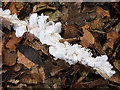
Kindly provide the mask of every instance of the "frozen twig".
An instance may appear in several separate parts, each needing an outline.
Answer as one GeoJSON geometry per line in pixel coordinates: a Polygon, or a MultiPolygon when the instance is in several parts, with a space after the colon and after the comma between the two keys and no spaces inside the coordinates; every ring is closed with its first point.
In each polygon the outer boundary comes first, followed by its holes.
{"type": "MultiPolygon", "coordinates": [[[[84,65],[90,66],[91,67],[97,71],[100,75],[106,79],[111,77],[115,72],[116,71],[112,70],[113,66],[107,61],[108,59],[107,55],[105,55],[97,56],[96,58],[92,57],[92,53],[91,50],[81,46],[81,45],[76,44],[72,45],[68,42],[76,40],[80,40],[80,38],[74,38],[70,40],[71,39],[68,39],[66,40],[61,37],[59,33],[61,32],[61,25],[63,25],[59,22],[55,23],[52,21],[47,22],[47,18],[48,20],[49,16],[44,16],[42,13],[41,16],[38,16],[37,13],[33,13],[35,14],[32,14],[27,22],[19,20],[14,14],[14,16],[9,14],[5,14],[7,17],[4,18],[10,17],[8,18],[13,24],[14,22],[14,30],[16,31],[16,35],[17,37],[21,37],[25,32],[29,32],[34,35],[40,40],[42,44],[46,44],[49,45],[49,53],[55,57],[55,58],[62,59],[69,63],[70,65],[75,64],[78,62],[84,65]],[[62,42],[64,43],[61,43],[62,42]]],[[[6,12],[1,10],[0,15],[1,16],[6,12]]]]}

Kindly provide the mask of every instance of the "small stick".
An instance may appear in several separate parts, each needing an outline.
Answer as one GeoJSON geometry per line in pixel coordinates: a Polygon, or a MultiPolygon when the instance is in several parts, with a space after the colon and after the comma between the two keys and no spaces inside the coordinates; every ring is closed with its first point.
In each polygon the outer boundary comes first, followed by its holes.
{"type": "Polygon", "coordinates": [[[113,26],[119,19],[117,17],[116,19],[107,24],[104,28],[105,29],[106,29],[113,26]]]}
{"type": "Polygon", "coordinates": [[[99,33],[104,34],[105,32],[104,31],[94,30],[90,30],[88,31],[99,33]]]}
{"type": "Polygon", "coordinates": [[[64,41],[71,42],[77,41],[81,40],[80,37],[75,37],[75,38],[63,39],[60,40],[61,43],[66,42],[64,41]]]}

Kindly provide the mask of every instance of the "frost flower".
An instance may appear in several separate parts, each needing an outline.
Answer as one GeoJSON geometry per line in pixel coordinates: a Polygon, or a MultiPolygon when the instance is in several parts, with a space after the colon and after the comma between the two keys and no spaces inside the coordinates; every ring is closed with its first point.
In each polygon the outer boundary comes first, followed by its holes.
{"type": "Polygon", "coordinates": [[[105,55],[97,56],[96,58],[92,57],[92,53],[91,53],[90,49],[86,49],[86,48],[81,46],[81,45],[76,44],[72,45],[70,43],[66,42],[63,43],[59,42],[62,38],[59,33],[61,32],[61,25],[63,25],[59,22],[55,23],[52,21],[47,22],[47,18],[48,20],[49,16],[44,16],[42,13],[39,17],[37,14],[37,13],[32,14],[29,19],[29,22],[22,21],[18,19],[16,14],[12,15],[10,15],[10,11],[8,10],[2,11],[4,10],[0,9],[0,14],[1,18],[2,16],[9,19],[13,24],[14,22],[14,30],[17,32],[15,33],[17,37],[21,37],[25,32],[29,32],[34,35],[40,40],[42,44],[46,44],[49,45],[49,53],[55,57],[59,59],[62,59],[69,63],[70,65],[75,64],[78,62],[84,65],[87,65],[91,67],[96,70],[97,70],[98,73],[105,78],[106,78],[105,75],[110,78],[115,72],[116,71],[112,70],[113,66],[107,61],[108,59],[109,58],[105,55]]]}

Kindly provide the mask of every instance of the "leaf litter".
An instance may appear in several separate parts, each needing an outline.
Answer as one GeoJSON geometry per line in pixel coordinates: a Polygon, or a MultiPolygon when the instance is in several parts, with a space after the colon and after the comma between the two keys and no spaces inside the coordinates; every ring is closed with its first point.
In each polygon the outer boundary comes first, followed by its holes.
{"type": "Polygon", "coordinates": [[[94,74],[95,71],[91,69],[91,68],[87,66],[83,66],[80,64],[76,64],[71,66],[66,63],[67,62],[60,60],[56,60],[55,62],[55,58],[49,55],[48,48],[50,46],[42,45],[39,40],[29,33],[25,33],[23,37],[19,38],[16,37],[14,32],[11,27],[12,27],[12,23],[4,19],[2,20],[3,26],[4,27],[2,33],[4,33],[4,40],[2,40],[3,44],[2,50],[3,56],[2,54],[3,60],[2,58],[3,64],[3,68],[7,68],[14,67],[10,69],[6,69],[6,72],[3,72],[4,77],[3,78],[3,88],[9,87],[10,88],[14,86],[20,88],[25,87],[29,87],[34,88],[35,85],[40,88],[62,88],[60,89],[67,88],[95,88],[93,89],[100,88],[111,88],[120,89],[119,84],[120,86],[120,81],[119,83],[120,77],[119,60],[120,60],[119,56],[118,56],[120,52],[118,48],[117,50],[119,44],[116,44],[117,41],[119,43],[120,32],[119,27],[119,19],[115,19],[120,15],[120,10],[119,3],[111,3],[110,5],[107,3],[89,3],[85,2],[69,3],[41,3],[27,2],[29,3],[21,2],[15,2],[5,3],[4,1],[3,5],[3,9],[10,9],[12,13],[12,14],[17,13],[18,17],[25,20],[26,19],[34,12],[39,13],[37,14],[44,13],[50,16],[50,20],[55,21],[61,21],[63,25],[62,32],[61,34],[63,38],[66,38],[61,42],[67,41],[73,44],[77,43],[87,48],[92,48],[93,55],[95,56],[99,55],[106,54],[111,58],[112,57],[108,52],[109,48],[114,55],[115,59],[113,63],[114,69],[117,73],[107,80],[103,79],[100,75],[96,74],[94,74]],[[112,9],[116,13],[110,13],[112,9]],[[7,35],[5,30],[8,30],[9,36],[8,33],[7,35]],[[49,77],[46,76],[47,73],[49,77]],[[74,13],[72,12],[75,11],[74,13]]]}

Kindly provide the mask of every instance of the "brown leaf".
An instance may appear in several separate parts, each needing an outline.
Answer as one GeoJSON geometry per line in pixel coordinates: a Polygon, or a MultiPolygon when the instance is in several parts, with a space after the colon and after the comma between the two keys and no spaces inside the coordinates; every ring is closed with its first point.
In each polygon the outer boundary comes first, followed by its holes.
{"type": "Polygon", "coordinates": [[[68,21],[67,19],[68,24],[76,24],[80,26],[84,26],[86,21],[87,21],[91,19],[87,14],[88,13],[81,13],[81,5],[82,7],[81,2],[77,2],[77,3],[72,2],[68,4],[68,13],[69,17],[68,15],[68,21]],[[74,11],[74,12],[73,13],[73,11],[74,11]]]}
{"type": "Polygon", "coordinates": [[[115,60],[114,64],[113,62],[114,66],[119,70],[120,73],[120,60],[115,60]]]}
{"type": "Polygon", "coordinates": [[[96,12],[101,16],[103,17],[107,16],[110,17],[109,11],[107,10],[102,9],[100,6],[97,6],[96,12]]]}
{"type": "Polygon", "coordinates": [[[9,20],[0,16],[0,21],[2,22],[2,26],[7,28],[7,29],[11,30],[11,28],[13,25],[9,20]]]}
{"type": "Polygon", "coordinates": [[[16,64],[14,68],[14,71],[20,71],[22,69],[22,65],[20,64],[16,64]]]}
{"type": "Polygon", "coordinates": [[[7,81],[12,79],[18,76],[19,74],[20,73],[16,73],[12,68],[11,70],[9,70],[4,73],[3,73],[2,77],[2,81],[7,81]]]}
{"type": "Polygon", "coordinates": [[[51,60],[53,59],[48,58],[48,60],[46,60],[45,65],[46,68],[48,73],[52,74],[50,75],[52,76],[56,75],[59,71],[63,70],[69,67],[69,65],[65,62],[63,60],[55,61],[51,60]]]}
{"type": "Polygon", "coordinates": [[[120,21],[115,27],[114,29],[116,32],[120,32],[120,21]]]}
{"type": "Polygon", "coordinates": [[[11,2],[9,8],[9,10],[11,11],[11,15],[12,14],[18,13],[17,12],[15,5],[15,2],[11,2]]]}
{"type": "Polygon", "coordinates": [[[32,73],[34,74],[25,74],[21,77],[20,82],[30,84],[38,84],[40,82],[40,78],[38,74],[32,73]]]}
{"type": "Polygon", "coordinates": [[[39,75],[39,79],[41,83],[44,83],[45,79],[45,75],[44,68],[42,66],[41,68],[35,67],[36,68],[31,68],[33,69],[29,72],[32,74],[38,74],[39,75]]]}
{"type": "Polygon", "coordinates": [[[101,43],[98,39],[95,39],[95,44],[94,42],[95,47],[101,55],[103,54],[107,54],[103,51],[101,43]]]}
{"type": "Polygon", "coordinates": [[[95,40],[93,36],[88,30],[84,29],[83,28],[83,33],[84,31],[83,37],[80,38],[81,42],[80,43],[81,45],[87,48],[90,44],[94,44],[95,40]]]}
{"type": "Polygon", "coordinates": [[[47,9],[56,10],[56,7],[50,6],[46,4],[48,3],[44,2],[41,2],[39,3],[33,7],[33,13],[36,12],[47,9]]]}
{"type": "Polygon", "coordinates": [[[88,71],[84,71],[83,70],[82,75],[77,81],[74,85],[74,87],[78,86],[80,82],[84,79],[85,79],[85,77],[90,73],[88,71]]]}
{"type": "Polygon", "coordinates": [[[37,41],[33,41],[35,42],[29,42],[28,44],[26,43],[24,44],[28,45],[37,50],[40,50],[45,54],[49,56],[49,50],[47,46],[46,45],[42,45],[41,42],[37,41]]]}
{"type": "Polygon", "coordinates": [[[62,22],[66,22],[68,18],[68,7],[67,9],[64,5],[62,8],[62,13],[63,15],[61,17],[62,22]]]}
{"type": "Polygon", "coordinates": [[[93,88],[93,87],[101,85],[101,86],[104,85],[109,85],[109,82],[102,79],[97,79],[99,80],[96,80],[92,82],[89,84],[89,88],[93,88]]]}
{"type": "Polygon", "coordinates": [[[19,80],[11,79],[12,80],[9,80],[7,81],[15,84],[19,83],[19,80]]]}
{"type": "Polygon", "coordinates": [[[34,63],[27,58],[21,53],[18,51],[17,50],[18,59],[18,63],[20,63],[24,65],[25,66],[30,69],[31,68],[36,64],[34,63]]]}
{"type": "Polygon", "coordinates": [[[111,33],[107,33],[107,39],[108,41],[104,44],[103,49],[104,50],[106,50],[109,46],[112,50],[113,49],[114,43],[120,36],[117,32],[109,32],[111,33]]]}
{"type": "Polygon", "coordinates": [[[49,21],[55,21],[53,22],[57,21],[58,21],[58,20],[62,15],[62,13],[60,11],[56,10],[55,12],[49,15],[49,21]]]}
{"type": "Polygon", "coordinates": [[[116,72],[112,77],[107,80],[109,80],[114,82],[120,84],[120,73],[118,72],[116,72]]]}
{"type": "Polygon", "coordinates": [[[51,82],[52,80],[53,84],[52,88],[57,88],[61,89],[61,79],[59,78],[53,77],[52,79],[51,77],[51,82]]]}
{"type": "Polygon", "coordinates": [[[1,40],[0,43],[0,56],[2,56],[2,52],[3,44],[5,40],[1,40]]]}
{"type": "Polygon", "coordinates": [[[19,2],[15,3],[15,6],[17,11],[17,15],[19,15],[20,11],[25,7],[24,4],[26,2],[19,2]]]}
{"type": "Polygon", "coordinates": [[[11,52],[10,50],[6,49],[3,48],[2,51],[3,51],[2,58],[2,63],[7,66],[11,66],[15,64],[16,62],[17,56],[16,52],[11,52]]]}
{"type": "Polygon", "coordinates": [[[44,67],[44,63],[43,65],[42,59],[38,51],[33,48],[32,47],[20,44],[16,44],[17,49],[27,58],[34,63],[43,67],[44,67]]]}
{"type": "Polygon", "coordinates": [[[16,2],[18,3],[14,2],[8,3],[10,5],[5,5],[9,7],[7,7],[11,12],[11,14],[15,14],[15,12],[18,16],[20,12],[24,7],[25,7],[23,2],[16,2]]]}
{"type": "Polygon", "coordinates": [[[65,26],[64,30],[65,28],[64,35],[63,33],[64,38],[72,38],[77,36],[78,34],[77,27],[74,25],[69,24],[66,26],[65,26]]]}
{"type": "Polygon", "coordinates": [[[21,40],[23,38],[19,38],[15,36],[15,32],[13,32],[12,36],[11,34],[11,39],[7,42],[6,47],[10,49],[11,51],[15,51],[16,47],[15,44],[18,44],[21,40]]]}

